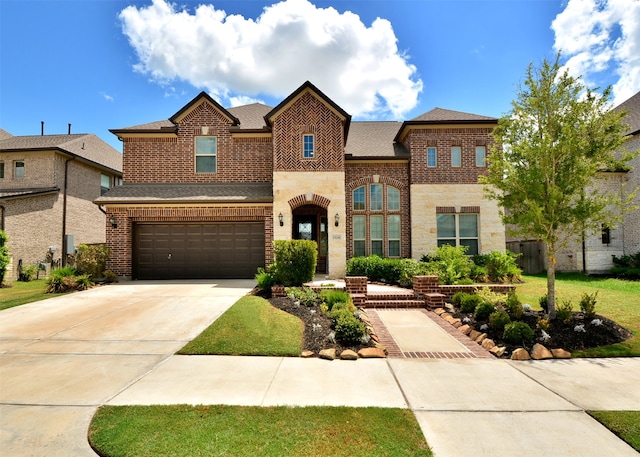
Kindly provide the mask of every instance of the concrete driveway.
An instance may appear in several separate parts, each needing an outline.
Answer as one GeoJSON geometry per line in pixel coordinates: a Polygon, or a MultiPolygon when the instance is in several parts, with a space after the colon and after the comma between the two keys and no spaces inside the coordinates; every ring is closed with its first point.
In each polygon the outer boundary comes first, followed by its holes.
{"type": "Polygon", "coordinates": [[[196,336],[241,297],[247,294],[256,284],[253,280],[169,281],[127,282],[106,286],[0,311],[0,454],[9,456],[96,456],[86,441],[87,428],[96,409],[165,362],[176,351],[196,336]]]}

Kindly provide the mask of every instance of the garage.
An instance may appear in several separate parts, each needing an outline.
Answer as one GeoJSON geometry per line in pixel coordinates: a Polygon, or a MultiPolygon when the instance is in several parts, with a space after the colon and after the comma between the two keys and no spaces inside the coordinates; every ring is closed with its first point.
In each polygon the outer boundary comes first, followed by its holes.
{"type": "Polygon", "coordinates": [[[134,279],[200,279],[223,278],[253,278],[258,267],[265,267],[265,236],[264,223],[260,222],[224,223],[179,223],[173,224],[137,223],[134,230],[133,263],[134,279]]]}

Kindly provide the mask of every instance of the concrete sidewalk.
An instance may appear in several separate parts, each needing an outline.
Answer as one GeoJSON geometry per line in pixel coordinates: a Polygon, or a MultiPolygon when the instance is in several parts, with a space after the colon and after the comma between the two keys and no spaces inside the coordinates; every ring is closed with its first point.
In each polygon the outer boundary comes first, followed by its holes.
{"type": "MultiPolygon", "coordinates": [[[[195,281],[191,282],[136,282],[104,287],[6,310],[0,313],[0,455],[23,456],[95,456],[85,438],[90,421],[99,405],[158,404],[186,404],[368,406],[410,408],[414,412],[428,442],[436,456],[630,456],[638,454],[585,413],[585,409],[640,409],[640,359],[586,359],[514,362],[489,358],[453,359],[409,359],[397,358],[350,361],[271,357],[175,356],[174,352],[197,335],[253,286],[253,282],[228,281],[222,282],[195,281]]],[[[381,314],[402,350],[430,351],[430,347],[446,347],[456,351],[464,351],[450,334],[440,331],[421,316],[415,322],[407,321],[411,313],[381,314]]]]}

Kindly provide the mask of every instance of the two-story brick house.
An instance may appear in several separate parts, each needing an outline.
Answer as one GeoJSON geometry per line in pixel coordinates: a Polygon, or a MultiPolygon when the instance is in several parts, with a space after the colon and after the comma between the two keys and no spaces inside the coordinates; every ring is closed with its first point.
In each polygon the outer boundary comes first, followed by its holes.
{"type": "Polygon", "coordinates": [[[137,279],[234,277],[253,277],[257,267],[268,265],[273,259],[272,241],[282,239],[312,239],[318,242],[318,272],[337,278],[344,275],[348,257],[372,254],[388,257],[419,257],[445,243],[467,245],[471,253],[505,249],[505,235],[496,204],[484,199],[477,177],[486,171],[485,161],[492,143],[491,133],[498,120],[494,118],[438,109],[406,122],[351,122],[351,116],[308,81],[274,108],[259,103],[226,109],[203,92],[167,120],[110,131],[123,140],[124,162],[124,185],[113,189],[95,201],[104,207],[113,223],[107,224],[107,240],[113,252],[110,267],[120,275],[137,279]]]}
{"type": "Polygon", "coordinates": [[[74,247],[81,243],[104,243],[106,238],[105,215],[92,201],[113,186],[120,183],[122,175],[122,154],[93,134],[77,134],[14,136],[0,129],[0,228],[4,229],[9,237],[8,245],[12,261],[4,277],[8,280],[17,278],[18,263],[33,264],[46,259],[61,261],[64,252],[72,252],[74,247]]]}

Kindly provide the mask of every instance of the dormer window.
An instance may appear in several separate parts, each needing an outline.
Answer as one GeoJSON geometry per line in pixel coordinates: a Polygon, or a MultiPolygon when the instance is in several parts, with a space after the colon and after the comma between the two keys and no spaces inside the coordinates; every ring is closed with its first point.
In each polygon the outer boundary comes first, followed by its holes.
{"type": "Polygon", "coordinates": [[[313,134],[303,134],[303,158],[307,159],[311,159],[315,157],[315,139],[313,134]]]}

